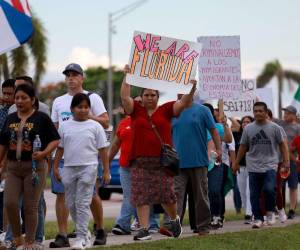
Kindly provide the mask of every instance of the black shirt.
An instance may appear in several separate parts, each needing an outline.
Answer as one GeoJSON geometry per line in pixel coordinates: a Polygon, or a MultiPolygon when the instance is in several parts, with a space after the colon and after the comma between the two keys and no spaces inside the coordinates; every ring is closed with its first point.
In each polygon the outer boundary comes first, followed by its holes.
{"type": "MultiPolygon", "coordinates": [[[[35,111],[27,120],[23,128],[22,133],[21,161],[27,161],[32,159],[32,148],[33,142],[36,136],[39,135],[41,142],[41,152],[45,149],[50,142],[60,139],[59,135],[53,123],[48,115],[39,111],[35,111]]],[[[0,144],[8,147],[8,151],[7,158],[10,160],[17,161],[16,157],[17,139],[18,129],[20,125],[21,120],[18,116],[16,111],[8,116],[5,124],[1,132],[0,137],[0,144]]]]}
{"type": "MultiPolygon", "coordinates": [[[[232,132],[235,142],[235,151],[237,155],[240,146],[240,142],[242,135],[242,131],[237,132],[235,131],[233,132],[232,132]]],[[[240,166],[246,166],[246,158],[245,156],[241,159],[240,164],[240,166]]]]}

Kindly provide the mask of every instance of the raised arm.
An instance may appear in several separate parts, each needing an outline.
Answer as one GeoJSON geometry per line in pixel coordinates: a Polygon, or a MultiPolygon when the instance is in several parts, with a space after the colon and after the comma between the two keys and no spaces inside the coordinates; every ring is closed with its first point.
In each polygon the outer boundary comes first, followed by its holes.
{"type": "Polygon", "coordinates": [[[120,92],[122,104],[126,114],[130,114],[133,112],[134,106],[134,100],[131,98],[130,93],[131,89],[129,84],[127,83],[126,82],[126,73],[127,75],[130,71],[130,69],[128,65],[125,65],[124,70],[124,75],[125,73],[121,87],[121,91],[120,92]]]}
{"type": "Polygon", "coordinates": [[[193,84],[193,87],[191,89],[189,94],[187,94],[183,95],[181,99],[176,101],[174,104],[173,108],[173,112],[175,116],[179,116],[180,114],[183,110],[191,105],[192,105],[193,99],[194,94],[196,90],[196,84],[197,84],[196,80],[192,80],[189,82],[193,84]]]}

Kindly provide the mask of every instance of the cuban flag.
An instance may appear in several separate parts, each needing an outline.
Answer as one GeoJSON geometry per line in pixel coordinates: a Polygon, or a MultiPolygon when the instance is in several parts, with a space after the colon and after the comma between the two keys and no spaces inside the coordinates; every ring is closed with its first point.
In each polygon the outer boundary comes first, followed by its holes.
{"type": "Polygon", "coordinates": [[[28,41],[28,39],[32,36],[33,32],[33,28],[31,16],[29,6],[27,0],[0,0],[0,55],[18,47],[24,43],[28,41]]]}

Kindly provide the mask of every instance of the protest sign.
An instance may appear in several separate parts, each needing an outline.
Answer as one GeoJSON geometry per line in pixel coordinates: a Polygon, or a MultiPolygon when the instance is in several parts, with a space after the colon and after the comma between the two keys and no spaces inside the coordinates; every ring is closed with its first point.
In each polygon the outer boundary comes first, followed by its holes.
{"type": "Polygon", "coordinates": [[[255,92],[256,88],[256,80],[254,79],[245,79],[241,81],[241,94],[239,98],[228,100],[224,100],[224,110],[225,114],[229,117],[242,117],[248,115],[253,116],[253,104],[254,104],[256,100],[256,96],[255,92]]]}
{"type": "Polygon", "coordinates": [[[241,93],[241,74],[240,51],[240,36],[217,36],[213,37],[207,36],[202,36],[197,39],[202,45],[202,50],[199,57],[198,66],[200,94],[200,98],[203,100],[214,99],[230,99],[239,97],[241,93]]]}
{"type": "Polygon", "coordinates": [[[261,101],[266,103],[269,109],[275,114],[274,112],[275,112],[273,100],[273,93],[272,88],[258,88],[257,87],[256,92],[257,101],[261,101]]]}
{"type": "Polygon", "coordinates": [[[129,84],[145,88],[149,88],[164,91],[168,91],[185,94],[189,92],[192,86],[189,82],[190,80],[195,78],[197,64],[199,55],[202,47],[200,43],[191,42],[152,34],[135,31],[134,34],[129,63],[131,73],[126,75],[126,82],[129,84]]]}

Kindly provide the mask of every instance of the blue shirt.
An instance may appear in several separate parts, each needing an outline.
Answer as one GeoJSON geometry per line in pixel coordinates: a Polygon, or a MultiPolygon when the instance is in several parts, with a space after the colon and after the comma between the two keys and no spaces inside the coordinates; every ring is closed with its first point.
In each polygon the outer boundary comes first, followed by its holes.
{"type": "Polygon", "coordinates": [[[207,152],[207,131],[215,127],[215,123],[213,119],[212,115],[209,109],[202,105],[194,103],[192,106],[184,110],[181,114],[179,118],[174,118],[172,121],[173,129],[172,133],[174,146],[177,150],[180,161],[180,168],[207,167],[209,162],[207,152]]]}
{"type": "MultiPolygon", "coordinates": [[[[222,141],[224,137],[224,128],[222,124],[221,123],[217,123],[215,124],[219,135],[221,139],[222,141]]],[[[208,131],[207,141],[210,141],[212,138],[210,132],[208,131]]]]}

